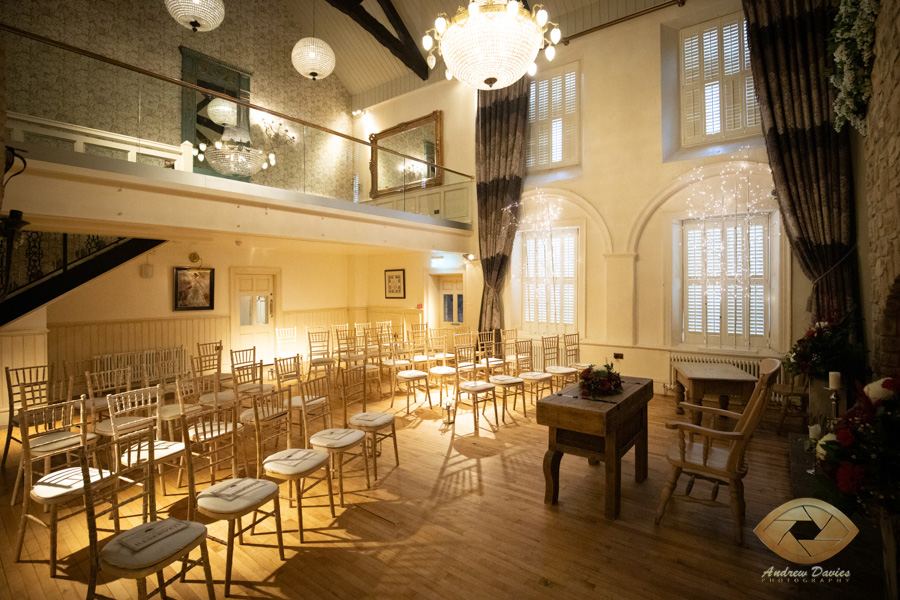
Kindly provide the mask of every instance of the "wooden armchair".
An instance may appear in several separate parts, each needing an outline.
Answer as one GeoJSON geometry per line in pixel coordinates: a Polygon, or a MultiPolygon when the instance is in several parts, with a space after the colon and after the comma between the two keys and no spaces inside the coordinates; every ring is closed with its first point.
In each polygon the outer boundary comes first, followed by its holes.
{"type": "Polygon", "coordinates": [[[779,399],[781,404],[780,409],[777,430],[778,435],[781,435],[784,421],[788,413],[790,412],[801,417],[806,426],[808,419],[809,393],[808,379],[806,375],[800,374],[790,377],[785,383],[777,383],[772,386],[772,395],[779,399]],[[797,403],[792,402],[797,398],[797,403]]]}
{"type": "Polygon", "coordinates": [[[679,478],[683,473],[690,476],[684,495],[679,498],[721,508],[725,505],[716,501],[719,485],[729,485],[731,498],[730,505],[734,521],[735,543],[742,544],[745,507],[742,481],[747,472],[744,457],[747,446],[763,413],[776,376],[781,364],[777,359],[765,359],[760,364],[760,377],[743,414],[717,408],[689,405],[690,409],[733,420],[735,424],[733,431],[721,431],[685,422],[668,422],[665,427],[678,431],[677,443],[669,448],[667,459],[672,466],[668,480],[662,490],[655,521],[658,525],[665,513],[666,506],[673,495],[679,478]],[[714,486],[710,499],[691,498],[690,493],[696,478],[713,482],[714,486]]]}

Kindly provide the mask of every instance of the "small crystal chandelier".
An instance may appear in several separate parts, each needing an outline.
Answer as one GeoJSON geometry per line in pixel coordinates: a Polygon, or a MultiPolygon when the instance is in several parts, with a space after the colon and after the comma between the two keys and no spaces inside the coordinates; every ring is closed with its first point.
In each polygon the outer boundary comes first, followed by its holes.
{"type": "Polygon", "coordinates": [[[334,52],[328,43],[315,37],[315,2],[313,9],[313,37],[303,38],[298,41],[292,49],[291,58],[294,68],[303,76],[313,80],[324,79],[333,72],[336,62],[334,52]]]}
{"type": "Polygon", "coordinates": [[[540,49],[544,49],[546,60],[552,60],[555,55],[555,44],[561,40],[559,25],[548,21],[548,12],[539,4],[529,12],[516,0],[472,0],[466,9],[460,7],[452,20],[442,13],[435,19],[435,27],[427,32],[423,38],[423,47],[430,52],[426,63],[433,69],[436,64],[435,52],[443,56],[446,66],[445,74],[448,80],[455,77],[465,84],[476,89],[487,90],[504,88],[519,80],[525,73],[534,74],[536,67],[534,61],[540,49]],[[544,37],[550,29],[549,39],[544,37]]]}
{"type": "Polygon", "coordinates": [[[225,8],[222,0],[165,0],[166,7],[171,16],[181,25],[195,32],[204,32],[213,30],[221,24],[224,18],[225,8]]]}

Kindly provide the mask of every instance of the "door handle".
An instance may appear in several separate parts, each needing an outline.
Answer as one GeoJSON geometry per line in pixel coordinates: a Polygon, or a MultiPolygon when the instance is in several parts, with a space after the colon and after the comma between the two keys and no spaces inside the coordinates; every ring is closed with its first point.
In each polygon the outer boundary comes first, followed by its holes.
{"type": "Polygon", "coordinates": [[[269,312],[269,316],[270,320],[274,318],[274,294],[270,292],[269,312]]]}

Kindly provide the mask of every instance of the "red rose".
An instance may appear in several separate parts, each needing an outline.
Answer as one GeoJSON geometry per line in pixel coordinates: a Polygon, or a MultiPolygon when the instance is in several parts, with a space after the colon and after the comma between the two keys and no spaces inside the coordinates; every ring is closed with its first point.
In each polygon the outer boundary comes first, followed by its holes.
{"type": "Polygon", "coordinates": [[[838,467],[836,474],[836,479],[839,490],[846,494],[856,494],[863,485],[865,469],[861,466],[845,462],[838,467]]]}
{"type": "Polygon", "coordinates": [[[850,428],[845,427],[837,430],[835,434],[838,442],[844,447],[852,445],[855,441],[855,437],[850,429],[850,428]]]}
{"type": "Polygon", "coordinates": [[[900,390],[900,379],[896,378],[891,378],[886,380],[882,383],[882,387],[888,390],[895,391],[900,390]]]}

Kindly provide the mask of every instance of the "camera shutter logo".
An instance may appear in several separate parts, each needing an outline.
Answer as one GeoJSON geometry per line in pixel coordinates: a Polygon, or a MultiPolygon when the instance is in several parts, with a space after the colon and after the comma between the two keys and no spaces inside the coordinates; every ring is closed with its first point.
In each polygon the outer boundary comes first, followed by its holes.
{"type": "Polygon", "coordinates": [[[857,527],[843,512],[826,502],[811,498],[799,498],[781,505],[766,516],[754,530],[757,535],[766,546],[781,557],[794,563],[806,565],[822,562],[836,555],[852,541],[859,531],[857,527]]]}

